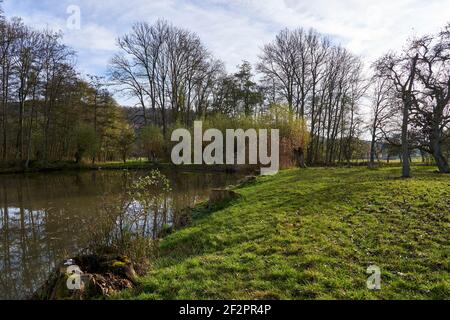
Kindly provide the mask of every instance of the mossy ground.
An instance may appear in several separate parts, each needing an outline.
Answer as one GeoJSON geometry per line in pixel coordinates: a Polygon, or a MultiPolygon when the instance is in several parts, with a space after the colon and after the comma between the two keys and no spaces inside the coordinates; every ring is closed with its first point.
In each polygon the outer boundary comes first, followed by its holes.
{"type": "Polygon", "coordinates": [[[450,175],[438,175],[432,167],[413,167],[414,179],[399,179],[399,167],[371,170],[363,168],[316,168],[284,171],[273,177],[259,177],[256,182],[236,189],[243,197],[221,208],[202,210],[192,226],[169,236],[160,243],[160,252],[147,276],[140,279],[141,286],[136,290],[124,292],[116,298],[132,299],[450,299],[450,175]],[[378,291],[367,290],[367,270],[368,265],[379,265],[382,275],[382,289],[378,291]]]}

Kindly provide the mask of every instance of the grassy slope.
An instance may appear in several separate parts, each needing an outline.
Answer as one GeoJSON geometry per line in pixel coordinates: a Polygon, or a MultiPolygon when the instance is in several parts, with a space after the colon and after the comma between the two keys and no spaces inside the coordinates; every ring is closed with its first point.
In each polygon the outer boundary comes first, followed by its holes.
{"type": "Polygon", "coordinates": [[[431,168],[414,168],[415,179],[398,180],[399,168],[391,168],[372,171],[365,169],[317,169],[283,171],[275,177],[260,177],[257,182],[237,190],[244,197],[224,208],[203,213],[193,226],[173,234],[161,242],[161,256],[155,260],[152,270],[141,280],[142,286],[138,291],[121,293],[121,298],[156,299],[360,299],[450,298],[449,259],[450,234],[450,176],[437,175],[431,168]],[[369,291],[366,287],[366,268],[372,264],[380,265],[382,273],[382,291],[369,291]]]}

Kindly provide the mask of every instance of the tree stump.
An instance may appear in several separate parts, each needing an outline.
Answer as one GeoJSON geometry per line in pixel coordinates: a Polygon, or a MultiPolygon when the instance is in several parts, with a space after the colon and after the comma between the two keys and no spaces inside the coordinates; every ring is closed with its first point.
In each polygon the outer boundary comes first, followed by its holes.
{"type": "Polygon", "coordinates": [[[239,194],[231,190],[227,189],[215,189],[211,191],[210,199],[209,200],[209,204],[212,205],[225,202],[228,202],[239,198],[240,196],[239,194]]]}
{"type": "Polygon", "coordinates": [[[60,265],[58,269],[52,273],[45,285],[41,288],[33,295],[32,299],[37,300],[82,300],[98,298],[104,296],[108,296],[125,289],[133,288],[137,281],[137,275],[132,264],[127,257],[112,255],[104,255],[100,256],[94,255],[87,255],[71,259],[60,265]],[[71,266],[77,266],[81,272],[80,276],[80,287],[76,289],[70,289],[68,286],[68,280],[71,275],[68,271],[71,266]]]}

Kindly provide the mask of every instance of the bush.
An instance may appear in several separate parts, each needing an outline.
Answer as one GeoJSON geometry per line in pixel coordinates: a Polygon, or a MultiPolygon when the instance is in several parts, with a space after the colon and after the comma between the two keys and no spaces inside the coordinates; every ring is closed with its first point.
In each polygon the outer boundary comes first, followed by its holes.
{"type": "Polygon", "coordinates": [[[75,128],[74,133],[75,147],[76,151],[74,156],[77,163],[81,162],[81,161],[85,156],[94,157],[99,148],[99,139],[93,127],[84,123],[81,123],[75,128]]]}
{"type": "Polygon", "coordinates": [[[161,128],[153,125],[150,125],[143,128],[140,132],[139,139],[141,146],[145,153],[149,161],[156,162],[160,159],[165,158],[165,142],[163,133],[161,128]]]}

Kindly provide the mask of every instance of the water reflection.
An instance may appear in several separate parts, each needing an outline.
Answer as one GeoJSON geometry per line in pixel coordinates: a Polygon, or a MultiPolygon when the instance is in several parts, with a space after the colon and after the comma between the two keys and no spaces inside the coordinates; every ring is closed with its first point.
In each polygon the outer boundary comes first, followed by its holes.
{"type": "MultiPolygon", "coordinates": [[[[139,210],[140,203],[126,201],[126,186],[129,182],[129,174],[123,171],[106,171],[101,172],[64,173],[0,176],[0,299],[19,299],[28,297],[47,279],[48,275],[61,260],[76,253],[83,248],[92,240],[93,230],[103,223],[105,207],[109,205],[109,210],[119,210],[122,204],[126,210],[139,210]]],[[[211,189],[235,183],[240,177],[220,173],[208,174],[164,172],[169,179],[172,191],[162,197],[149,214],[134,220],[133,230],[149,237],[156,237],[164,226],[182,224],[184,218],[180,213],[187,207],[206,199],[211,189]]],[[[147,174],[146,172],[140,172],[132,176],[132,180],[147,174]]]]}

